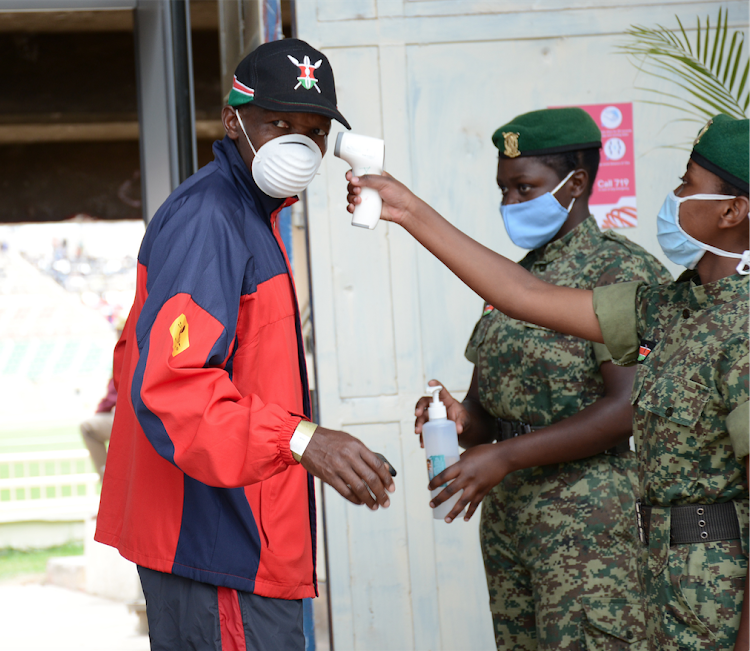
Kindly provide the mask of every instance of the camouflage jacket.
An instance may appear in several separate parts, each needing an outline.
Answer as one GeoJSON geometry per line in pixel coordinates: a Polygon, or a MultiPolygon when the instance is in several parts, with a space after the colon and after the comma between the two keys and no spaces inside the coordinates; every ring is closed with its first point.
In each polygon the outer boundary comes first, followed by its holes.
{"type": "Polygon", "coordinates": [[[631,283],[594,290],[594,306],[607,344],[616,364],[639,364],[632,396],[635,411],[634,429],[638,458],[640,492],[646,503],[661,506],[685,503],[714,503],[747,496],[748,489],[743,459],[748,453],[749,413],[748,405],[748,277],[736,274],[705,285],[698,284],[695,271],[687,271],[674,283],[652,287],[631,283]]]}
{"type": "MultiPolygon", "coordinates": [[[[466,350],[466,358],[476,365],[481,403],[487,412],[496,417],[527,422],[533,426],[546,426],[571,416],[593,403],[603,395],[603,381],[599,368],[600,364],[611,359],[606,347],[510,318],[489,306],[485,306],[484,313],[475,328],[466,350]]],[[[550,283],[563,286],[590,289],[598,286],[633,280],[643,280],[648,283],[668,282],[672,278],[666,270],[650,253],[615,232],[599,230],[593,217],[589,217],[564,237],[527,254],[520,264],[534,275],[550,283]]]]}

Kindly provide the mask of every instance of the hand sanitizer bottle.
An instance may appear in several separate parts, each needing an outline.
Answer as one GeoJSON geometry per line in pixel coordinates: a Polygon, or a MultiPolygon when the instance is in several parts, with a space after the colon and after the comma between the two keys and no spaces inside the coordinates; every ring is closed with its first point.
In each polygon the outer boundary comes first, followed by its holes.
{"type": "MultiPolygon", "coordinates": [[[[445,406],[439,399],[439,393],[443,388],[439,386],[427,386],[427,392],[433,394],[433,399],[428,408],[429,420],[424,424],[422,432],[429,479],[430,481],[449,466],[457,462],[460,458],[457,433],[454,421],[447,420],[447,412],[445,406]]],[[[456,503],[462,491],[460,491],[449,499],[433,509],[433,518],[443,520],[456,503]]],[[[447,484],[431,491],[431,498],[439,494],[447,484]]]]}

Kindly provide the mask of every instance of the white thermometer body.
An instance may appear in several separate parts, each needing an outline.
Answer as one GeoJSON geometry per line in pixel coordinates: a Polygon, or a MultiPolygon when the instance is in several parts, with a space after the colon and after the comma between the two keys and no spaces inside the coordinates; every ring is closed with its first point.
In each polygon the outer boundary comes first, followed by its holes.
{"type": "MultiPolygon", "coordinates": [[[[349,133],[342,132],[338,134],[333,154],[351,165],[353,174],[357,176],[368,174],[382,174],[384,163],[384,141],[380,139],[349,133]]],[[[382,208],[382,200],[378,192],[371,188],[361,188],[361,203],[356,206],[353,214],[352,225],[373,230],[378,223],[382,208]]]]}

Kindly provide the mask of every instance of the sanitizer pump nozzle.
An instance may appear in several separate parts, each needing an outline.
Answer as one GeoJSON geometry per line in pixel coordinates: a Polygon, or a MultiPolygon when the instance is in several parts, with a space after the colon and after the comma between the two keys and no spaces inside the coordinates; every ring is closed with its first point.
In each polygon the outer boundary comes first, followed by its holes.
{"type": "Polygon", "coordinates": [[[443,387],[439,385],[436,386],[428,386],[427,391],[432,393],[433,397],[431,402],[428,407],[428,414],[430,422],[440,419],[447,419],[447,412],[445,406],[439,399],[439,394],[443,387]]]}
{"type": "MultiPolygon", "coordinates": [[[[443,387],[439,386],[427,386],[426,391],[433,394],[433,399],[428,408],[428,415],[429,419],[423,426],[422,433],[427,461],[428,476],[430,481],[445,469],[459,460],[458,438],[454,422],[447,419],[447,413],[445,405],[439,399],[439,394],[443,387]]],[[[443,520],[454,506],[462,491],[460,491],[434,509],[433,514],[434,519],[443,520]]],[[[436,496],[446,487],[444,485],[430,492],[432,497],[436,496]]]]}
{"type": "MultiPolygon", "coordinates": [[[[337,137],[333,154],[351,165],[353,174],[357,176],[368,174],[382,174],[384,162],[384,140],[352,133],[340,132],[337,137]]],[[[372,188],[363,188],[360,193],[361,203],[356,205],[352,219],[352,225],[373,230],[377,224],[381,214],[382,200],[378,192],[372,188]]]]}

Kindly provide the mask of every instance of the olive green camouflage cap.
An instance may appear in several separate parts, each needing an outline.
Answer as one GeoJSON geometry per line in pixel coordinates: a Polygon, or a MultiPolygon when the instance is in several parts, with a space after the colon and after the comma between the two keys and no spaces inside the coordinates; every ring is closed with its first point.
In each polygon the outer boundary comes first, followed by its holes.
{"type": "Polygon", "coordinates": [[[575,107],[537,110],[520,115],[496,130],[491,138],[498,149],[501,158],[515,158],[519,156],[540,156],[601,147],[601,132],[594,120],[582,109],[575,107]]]}
{"type": "Polygon", "coordinates": [[[748,192],[750,164],[750,131],[748,119],[737,119],[724,114],[719,114],[714,117],[702,128],[694,142],[691,159],[696,163],[742,191],[748,192]]]}

